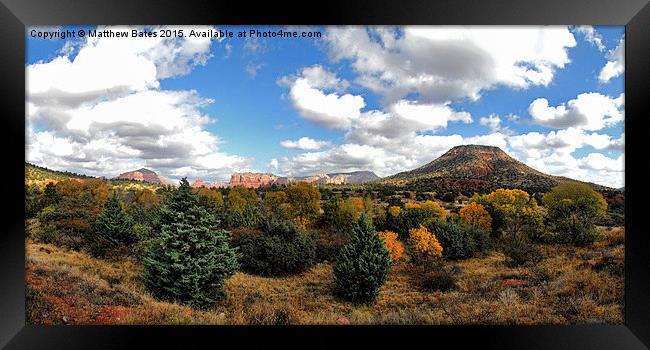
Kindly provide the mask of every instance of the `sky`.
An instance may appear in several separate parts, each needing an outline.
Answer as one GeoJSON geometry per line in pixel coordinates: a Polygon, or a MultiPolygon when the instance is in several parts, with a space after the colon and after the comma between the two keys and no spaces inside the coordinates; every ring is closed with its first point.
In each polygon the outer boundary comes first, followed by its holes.
{"type": "Polygon", "coordinates": [[[33,27],[26,30],[26,160],[49,168],[111,178],[124,172],[146,167],[175,182],[183,177],[208,181],[228,180],[232,172],[251,171],[287,176],[303,176],[324,173],[369,170],[383,177],[424,165],[458,144],[496,145],[515,158],[540,171],[617,188],[624,186],[624,26],[522,26],[290,27],[213,27],[33,27]],[[31,33],[88,30],[184,30],[184,37],[56,38],[33,37],[31,33]],[[320,32],[320,38],[290,38],[236,37],[240,30],[320,32]],[[187,32],[211,30],[233,31],[233,38],[189,37],[187,32]]]}

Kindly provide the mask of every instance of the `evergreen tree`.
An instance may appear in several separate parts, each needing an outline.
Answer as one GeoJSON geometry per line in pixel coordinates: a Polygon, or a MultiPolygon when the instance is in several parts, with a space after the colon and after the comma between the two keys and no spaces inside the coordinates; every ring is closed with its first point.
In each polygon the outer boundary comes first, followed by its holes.
{"type": "Polygon", "coordinates": [[[102,212],[93,224],[93,231],[94,235],[91,238],[91,253],[96,256],[110,256],[118,250],[127,251],[130,246],[137,241],[133,231],[133,221],[124,208],[120,199],[116,192],[113,190],[107,201],[102,212]]]}
{"type": "Polygon", "coordinates": [[[45,207],[58,203],[60,199],[60,194],[59,194],[55,184],[53,182],[49,182],[45,187],[43,195],[41,199],[42,200],[41,207],[45,207]]]}
{"type": "Polygon", "coordinates": [[[391,257],[380,237],[374,229],[371,220],[363,213],[352,230],[348,243],[342,248],[334,268],[334,273],[336,281],[336,292],[341,298],[360,303],[372,303],[378,295],[380,287],[385,283],[391,264],[391,257]]]}
{"type": "Polygon", "coordinates": [[[155,240],[147,247],[143,261],[143,281],[154,296],[161,299],[176,301],[196,307],[207,307],[223,295],[223,284],[225,279],[233,275],[238,266],[236,252],[229,244],[228,232],[217,228],[218,221],[213,214],[208,212],[199,205],[198,198],[185,178],[183,178],[178,189],[173,190],[167,202],[160,207],[160,219],[155,240]]]}

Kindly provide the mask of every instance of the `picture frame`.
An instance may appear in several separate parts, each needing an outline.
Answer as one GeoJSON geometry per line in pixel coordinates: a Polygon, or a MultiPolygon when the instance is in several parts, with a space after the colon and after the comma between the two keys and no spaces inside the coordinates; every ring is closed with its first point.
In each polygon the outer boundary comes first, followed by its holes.
{"type": "Polygon", "coordinates": [[[411,0],[389,1],[329,1],[325,3],[289,2],[164,1],[38,0],[0,0],[0,42],[5,46],[0,52],[0,104],[5,124],[2,130],[5,155],[4,180],[1,185],[7,205],[3,211],[3,230],[0,240],[0,345],[10,349],[64,348],[68,349],[149,347],[158,344],[170,347],[224,346],[229,343],[241,345],[274,343],[326,347],[348,344],[347,338],[359,338],[367,348],[375,345],[404,346],[409,343],[463,348],[473,345],[483,348],[574,349],[647,349],[650,345],[650,240],[646,231],[648,187],[641,183],[650,170],[646,155],[647,146],[643,133],[647,131],[647,103],[650,99],[647,79],[650,75],[650,5],[644,0],[604,1],[566,1],[552,0],[543,2],[508,0],[484,2],[467,0],[430,2],[411,0]],[[30,25],[159,24],[341,24],[350,25],[409,24],[538,25],[573,24],[626,25],[625,68],[625,174],[626,198],[625,283],[625,325],[527,326],[362,326],[348,327],[326,326],[281,327],[187,326],[140,327],[136,326],[37,326],[25,324],[25,264],[24,207],[9,203],[24,203],[24,194],[22,190],[24,151],[25,88],[25,27],[30,25]]]}

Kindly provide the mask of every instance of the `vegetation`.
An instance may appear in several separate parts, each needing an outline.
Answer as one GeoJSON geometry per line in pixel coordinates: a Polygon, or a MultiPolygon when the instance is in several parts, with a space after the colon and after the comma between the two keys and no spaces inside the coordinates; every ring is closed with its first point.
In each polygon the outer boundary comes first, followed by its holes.
{"type": "Polygon", "coordinates": [[[593,243],[599,236],[595,224],[605,213],[607,208],[607,203],[602,195],[598,193],[586,185],[575,183],[573,184],[565,184],[557,186],[543,196],[543,203],[548,212],[548,219],[552,226],[557,240],[563,243],[569,243],[579,245],[587,245],[593,243]]]}
{"type": "Polygon", "coordinates": [[[514,188],[492,188],[475,194],[454,188],[431,191],[412,187],[396,190],[386,185],[316,186],[304,183],[263,188],[191,188],[185,179],[180,186],[140,186],[137,182],[71,177],[48,180],[44,175],[41,180],[25,179],[26,232],[28,245],[28,321],[36,324],[177,323],[222,324],[368,323],[489,324],[579,323],[589,319],[622,323],[623,245],[624,199],[616,192],[599,192],[578,183],[563,184],[545,192],[530,193],[514,188]]]}
{"type": "Polygon", "coordinates": [[[229,246],[228,235],[225,231],[217,228],[217,219],[199,205],[198,197],[192,190],[187,180],[183,179],[178,189],[174,190],[169,200],[160,210],[161,214],[157,237],[147,248],[143,264],[143,275],[144,283],[153,295],[158,298],[182,303],[201,308],[211,305],[223,295],[224,280],[233,275],[238,267],[235,250],[229,246]]]}
{"type": "Polygon", "coordinates": [[[250,273],[265,276],[280,276],[298,273],[304,271],[314,263],[315,257],[315,245],[311,236],[289,221],[279,222],[274,220],[266,222],[261,232],[241,234],[236,244],[239,248],[241,269],[250,273]]]}
{"type": "Polygon", "coordinates": [[[381,239],[374,229],[369,218],[363,213],[351,231],[349,241],[342,249],[333,269],[336,282],[335,290],[337,295],[344,299],[358,303],[373,303],[378,295],[380,287],[385,283],[391,263],[391,256],[381,239]]]}

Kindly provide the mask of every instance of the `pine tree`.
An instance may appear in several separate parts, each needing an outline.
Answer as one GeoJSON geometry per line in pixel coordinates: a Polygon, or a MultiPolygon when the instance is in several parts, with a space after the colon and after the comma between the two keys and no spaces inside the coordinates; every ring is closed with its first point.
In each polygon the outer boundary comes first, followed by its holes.
{"type": "Polygon", "coordinates": [[[41,207],[45,207],[58,203],[60,199],[60,194],[59,194],[55,184],[52,182],[48,182],[48,183],[45,187],[43,195],[41,199],[42,200],[41,207]]]}
{"type": "Polygon", "coordinates": [[[217,228],[218,223],[214,215],[208,212],[199,205],[198,198],[184,177],[178,188],[172,192],[168,200],[160,209],[160,220],[156,239],[147,247],[143,261],[143,281],[154,296],[160,299],[175,301],[201,308],[209,306],[223,295],[223,284],[225,279],[233,275],[238,266],[236,252],[229,244],[228,232],[217,228]]]}
{"type": "Polygon", "coordinates": [[[380,287],[385,283],[391,264],[391,257],[380,237],[375,231],[371,220],[363,213],[352,229],[348,243],[342,248],[334,268],[334,273],[336,281],[336,294],[345,299],[360,303],[372,303],[378,295],[380,287]]]}
{"type": "Polygon", "coordinates": [[[93,235],[91,238],[91,253],[96,256],[106,256],[113,255],[117,250],[128,251],[128,248],[137,240],[133,232],[133,221],[124,208],[120,199],[116,192],[113,190],[107,201],[102,212],[93,224],[93,235]]]}

